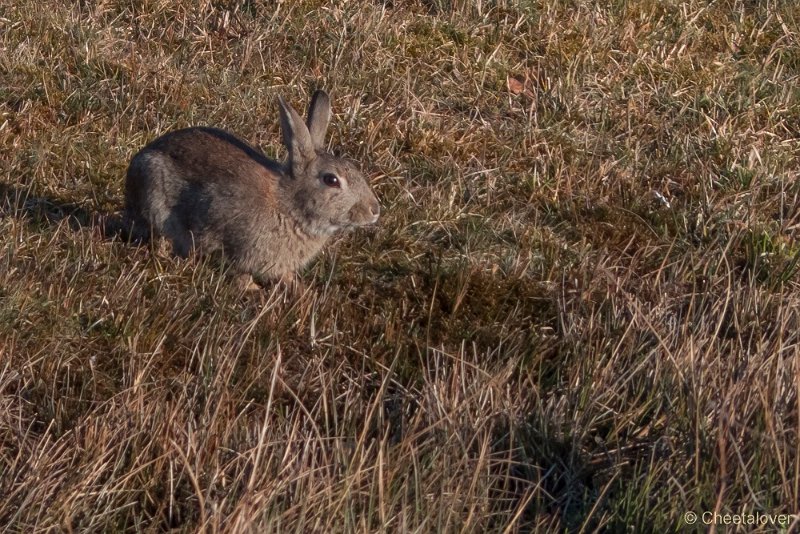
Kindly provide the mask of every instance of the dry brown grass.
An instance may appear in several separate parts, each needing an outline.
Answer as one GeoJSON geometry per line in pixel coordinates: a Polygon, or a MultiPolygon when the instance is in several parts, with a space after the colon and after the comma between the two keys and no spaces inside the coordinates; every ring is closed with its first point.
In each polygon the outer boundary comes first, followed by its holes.
{"type": "MultiPolygon", "coordinates": [[[[0,8],[0,522],[9,531],[415,531],[683,531],[685,513],[800,513],[800,359],[800,163],[800,7],[791,1],[479,2],[436,0],[411,2],[103,1],[17,1],[0,8]],[[285,94],[298,105],[320,85],[332,91],[335,110],[332,146],[363,162],[385,208],[380,227],[340,238],[304,275],[310,290],[292,298],[276,287],[261,298],[239,298],[218,266],[101,238],[91,222],[94,215],[119,209],[125,165],[145,142],[170,129],[195,123],[225,127],[280,156],[275,94],[285,94]]],[[[731,529],[773,531],[768,524],[731,529]]]]}

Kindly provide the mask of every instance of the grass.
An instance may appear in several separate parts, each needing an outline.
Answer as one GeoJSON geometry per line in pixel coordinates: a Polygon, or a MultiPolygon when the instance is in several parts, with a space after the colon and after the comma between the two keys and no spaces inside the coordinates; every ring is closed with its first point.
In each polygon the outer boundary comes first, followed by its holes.
{"type": "MultiPolygon", "coordinates": [[[[0,10],[0,522],[7,531],[444,532],[694,531],[683,514],[794,514],[800,512],[800,358],[800,7],[793,2],[658,2],[455,1],[321,2],[204,1],[82,2],[18,0],[0,10]],[[215,263],[174,259],[158,245],[139,247],[101,237],[92,220],[120,208],[126,163],[149,139],[190,123],[221,126],[281,157],[275,96],[282,93],[300,108],[316,87],[326,87],[335,98],[331,148],[361,161],[384,207],[379,227],[342,236],[302,274],[310,290],[295,297],[269,287],[261,298],[239,296],[215,263]]],[[[718,526],[731,531],[774,531],[774,525],[718,526]]]]}

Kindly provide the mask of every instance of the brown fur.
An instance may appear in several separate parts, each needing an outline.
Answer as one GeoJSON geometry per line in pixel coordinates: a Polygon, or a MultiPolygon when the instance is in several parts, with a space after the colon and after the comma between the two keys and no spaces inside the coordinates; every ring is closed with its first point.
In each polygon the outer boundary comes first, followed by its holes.
{"type": "Polygon", "coordinates": [[[290,278],[318,253],[329,237],[339,229],[375,223],[380,210],[377,199],[363,176],[352,163],[323,152],[325,133],[330,115],[329,100],[325,92],[317,91],[310,107],[307,124],[281,98],[281,124],[289,158],[286,165],[273,161],[245,142],[222,130],[196,127],[171,132],[155,140],[135,155],[129,166],[126,181],[126,216],[135,236],[145,238],[154,233],[170,239],[175,255],[186,256],[194,249],[204,253],[221,252],[239,273],[251,273],[256,280],[290,278]],[[327,173],[338,177],[339,188],[326,184],[327,173]]]}

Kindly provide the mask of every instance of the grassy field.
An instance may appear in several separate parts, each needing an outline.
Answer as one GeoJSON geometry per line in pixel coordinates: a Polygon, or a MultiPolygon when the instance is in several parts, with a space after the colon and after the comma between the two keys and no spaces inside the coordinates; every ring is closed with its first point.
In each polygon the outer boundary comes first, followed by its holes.
{"type": "Polygon", "coordinates": [[[800,4],[788,1],[673,1],[441,0],[354,2],[18,0],[0,5],[0,524],[9,532],[164,531],[293,532],[679,532],[709,529],[702,520],[687,526],[684,513],[751,514],[758,525],[716,527],[727,532],[775,531],[770,515],[800,513],[800,182],[800,4]],[[332,149],[361,161],[384,207],[379,226],[339,237],[302,275],[308,291],[296,296],[274,286],[259,296],[240,296],[216,263],[172,258],[160,243],[139,247],[103,237],[95,218],[121,209],[126,163],[146,142],[171,129],[200,123],[226,128],[282,159],[276,97],[280,93],[300,109],[318,86],[333,97],[332,149]]]}

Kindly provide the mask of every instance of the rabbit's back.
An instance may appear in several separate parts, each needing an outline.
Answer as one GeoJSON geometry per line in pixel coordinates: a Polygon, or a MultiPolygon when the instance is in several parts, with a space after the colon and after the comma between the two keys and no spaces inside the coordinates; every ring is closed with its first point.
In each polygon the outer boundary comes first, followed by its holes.
{"type": "Polygon", "coordinates": [[[207,252],[223,249],[234,258],[242,254],[257,236],[270,226],[270,216],[277,214],[278,188],[282,173],[282,167],[243,141],[224,131],[211,128],[190,128],[166,134],[147,145],[131,160],[126,179],[126,211],[134,226],[144,232],[151,229],[172,240],[176,253],[185,257],[194,246],[207,252]]]}

